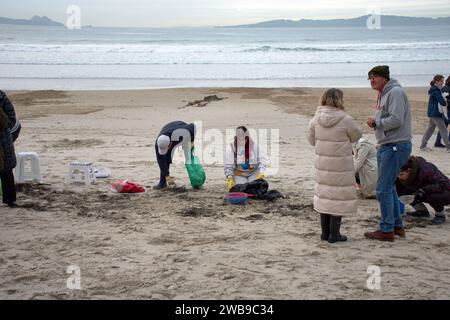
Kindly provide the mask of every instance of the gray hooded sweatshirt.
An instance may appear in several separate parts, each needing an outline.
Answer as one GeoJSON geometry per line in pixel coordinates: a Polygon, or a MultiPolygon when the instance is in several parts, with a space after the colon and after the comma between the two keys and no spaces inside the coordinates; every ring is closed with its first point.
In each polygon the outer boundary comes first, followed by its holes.
{"type": "Polygon", "coordinates": [[[375,129],[375,134],[378,144],[382,145],[392,143],[406,143],[411,141],[412,137],[411,111],[409,102],[406,94],[404,90],[396,79],[392,79],[387,82],[382,91],[379,110],[376,111],[375,116],[375,121],[376,125],[375,129]]]}

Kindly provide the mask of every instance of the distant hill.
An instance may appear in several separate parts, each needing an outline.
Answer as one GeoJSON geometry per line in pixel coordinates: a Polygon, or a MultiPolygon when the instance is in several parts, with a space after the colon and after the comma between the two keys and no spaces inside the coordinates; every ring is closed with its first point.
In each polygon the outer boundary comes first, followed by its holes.
{"type": "MultiPolygon", "coordinates": [[[[298,21],[285,19],[279,20],[273,20],[251,24],[228,26],[219,26],[216,28],[299,28],[332,27],[364,27],[367,25],[367,21],[370,16],[368,15],[349,19],[316,20],[306,19],[296,20],[298,21]]],[[[418,25],[423,26],[446,25],[450,25],[450,17],[440,18],[409,17],[406,16],[381,15],[381,26],[413,26],[418,25]]]]}
{"type": "Polygon", "coordinates": [[[0,24],[26,25],[45,26],[64,26],[64,24],[57,22],[53,21],[47,17],[45,16],[39,16],[35,15],[30,19],[29,20],[23,19],[15,19],[0,17],[0,24]]]}

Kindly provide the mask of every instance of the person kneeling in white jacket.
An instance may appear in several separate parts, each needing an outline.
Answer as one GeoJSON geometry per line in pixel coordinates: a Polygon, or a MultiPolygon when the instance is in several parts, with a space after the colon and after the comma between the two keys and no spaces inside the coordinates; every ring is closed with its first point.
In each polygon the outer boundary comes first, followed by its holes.
{"type": "Polygon", "coordinates": [[[265,152],[260,147],[249,135],[248,128],[241,126],[236,129],[236,134],[233,142],[228,145],[226,151],[226,158],[224,172],[228,181],[227,186],[227,190],[230,191],[234,186],[247,183],[264,178],[265,166],[267,162],[267,158],[265,152]]]}
{"type": "Polygon", "coordinates": [[[357,182],[360,186],[359,191],[360,195],[364,198],[375,198],[375,192],[377,181],[378,176],[377,165],[377,151],[376,147],[365,138],[360,138],[357,142],[354,148],[354,167],[355,173],[359,178],[359,182],[357,182]]]}

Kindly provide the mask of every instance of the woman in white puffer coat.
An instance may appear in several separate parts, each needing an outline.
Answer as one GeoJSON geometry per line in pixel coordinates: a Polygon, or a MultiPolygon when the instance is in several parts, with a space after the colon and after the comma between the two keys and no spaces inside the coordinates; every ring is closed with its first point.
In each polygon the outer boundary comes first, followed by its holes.
{"type": "Polygon", "coordinates": [[[346,241],[347,237],[340,234],[340,227],[342,216],[356,214],[357,206],[357,196],[355,185],[354,166],[352,152],[352,144],[361,139],[362,133],[352,118],[344,112],[343,99],[343,94],[342,90],[331,88],[324,93],[321,100],[321,106],[318,107],[314,118],[310,121],[307,134],[307,138],[310,144],[314,146],[316,155],[315,164],[315,183],[314,209],[320,213],[322,232],[321,239],[333,243],[339,241],[346,241]]]}

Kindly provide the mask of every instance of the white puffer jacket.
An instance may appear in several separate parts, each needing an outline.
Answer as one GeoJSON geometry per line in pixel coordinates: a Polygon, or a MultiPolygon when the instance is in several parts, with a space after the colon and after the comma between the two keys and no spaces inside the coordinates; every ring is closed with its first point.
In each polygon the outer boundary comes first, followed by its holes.
{"type": "Polygon", "coordinates": [[[316,178],[314,201],[314,209],[320,213],[342,216],[356,213],[358,200],[355,185],[354,166],[352,152],[352,144],[360,139],[362,135],[354,120],[342,110],[333,107],[325,106],[319,106],[314,117],[310,122],[307,134],[307,138],[310,144],[315,146],[316,159],[315,160],[315,180],[316,178]]]}

